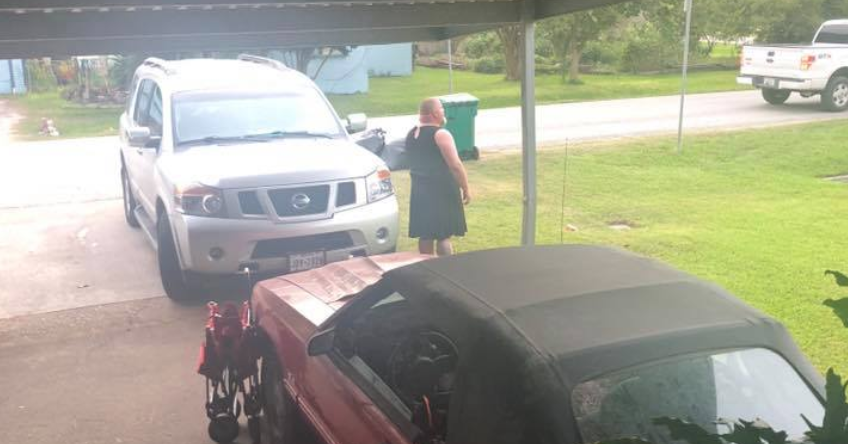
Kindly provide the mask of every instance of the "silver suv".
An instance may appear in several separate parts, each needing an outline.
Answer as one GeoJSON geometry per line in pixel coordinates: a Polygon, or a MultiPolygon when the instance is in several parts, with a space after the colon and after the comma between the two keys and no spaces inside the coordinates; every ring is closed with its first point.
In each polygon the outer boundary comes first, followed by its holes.
{"type": "Polygon", "coordinates": [[[309,78],[275,61],[253,56],[242,56],[237,60],[186,60],[169,62],[148,58],[135,72],[127,107],[120,120],[121,173],[126,221],[133,227],[142,227],[157,250],[162,284],[169,297],[182,300],[193,295],[205,276],[237,273],[247,268],[259,274],[276,274],[304,270],[353,256],[384,253],[395,250],[398,232],[398,207],[389,172],[380,158],[353,143],[348,134],[366,128],[364,115],[351,115],[344,126],[325,97],[309,78]]]}

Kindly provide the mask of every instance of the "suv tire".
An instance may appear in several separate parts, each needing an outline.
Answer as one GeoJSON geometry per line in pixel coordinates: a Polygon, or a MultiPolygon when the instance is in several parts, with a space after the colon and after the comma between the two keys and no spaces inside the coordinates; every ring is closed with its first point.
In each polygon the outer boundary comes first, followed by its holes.
{"type": "Polygon", "coordinates": [[[137,203],[132,192],[125,166],[122,163],[121,172],[123,203],[125,218],[128,225],[134,228],[138,228],[140,226],[134,211],[137,205],[137,203]]]}
{"type": "Polygon", "coordinates": [[[291,444],[301,442],[297,433],[303,424],[297,424],[300,420],[296,404],[283,385],[283,368],[269,344],[265,353],[263,353],[261,368],[261,394],[260,399],[264,401],[262,419],[262,434],[265,438],[265,444],[291,444]]]}
{"type": "Polygon", "coordinates": [[[781,105],[785,103],[791,95],[791,91],[780,90],[764,88],[762,90],[762,96],[764,100],[770,104],[775,105],[781,105]]]}
{"type": "Polygon", "coordinates": [[[844,77],[833,77],[828,83],[826,88],[821,94],[821,104],[824,109],[831,112],[840,112],[848,109],[848,78],[844,77]]]}
{"type": "Polygon", "coordinates": [[[181,268],[180,265],[175,242],[167,215],[163,212],[158,215],[156,225],[158,249],[158,261],[161,281],[164,289],[168,297],[175,301],[186,301],[192,298],[193,294],[193,288],[189,283],[186,275],[181,268]]]}

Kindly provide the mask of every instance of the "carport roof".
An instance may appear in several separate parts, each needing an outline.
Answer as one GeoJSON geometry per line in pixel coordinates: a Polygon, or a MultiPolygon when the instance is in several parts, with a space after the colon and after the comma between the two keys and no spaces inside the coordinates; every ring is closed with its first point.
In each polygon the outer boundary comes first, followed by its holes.
{"type": "MultiPolygon", "coordinates": [[[[0,59],[128,52],[168,52],[214,50],[239,50],[260,48],[385,43],[440,40],[520,22],[524,5],[522,0],[270,0],[263,1],[195,0],[4,0],[0,4],[0,59]]],[[[533,18],[539,19],[615,3],[623,0],[525,0],[533,2],[533,18]]]]}

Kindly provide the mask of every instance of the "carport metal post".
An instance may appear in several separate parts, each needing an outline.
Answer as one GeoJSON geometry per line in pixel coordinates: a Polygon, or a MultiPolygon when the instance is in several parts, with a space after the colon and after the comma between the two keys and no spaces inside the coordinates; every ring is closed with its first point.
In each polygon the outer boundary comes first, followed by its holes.
{"type": "Polygon", "coordinates": [[[535,42],[534,38],[535,26],[534,22],[535,10],[535,0],[524,0],[522,9],[521,22],[521,33],[523,37],[521,56],[521,101],[522,147],[523,208],[521,245],[531,245],[535,244],[536,220],[536,136],[535,113],[535,42]]]}
{"type": "Polygon", "coordinates": [[[691,22],[692,8],[693,0],[684,0],[685,20],[684,51],[681,84],[680,111],[679,116],[677,154],[682,153],[683,122],[684,118],[684,108],[687,83],[687,77],[689,57],[691,22]]]}

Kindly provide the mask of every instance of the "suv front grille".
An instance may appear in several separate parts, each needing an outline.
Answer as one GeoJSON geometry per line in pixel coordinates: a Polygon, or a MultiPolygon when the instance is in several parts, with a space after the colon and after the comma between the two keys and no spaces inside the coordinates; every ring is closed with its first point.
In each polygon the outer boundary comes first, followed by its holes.
{"type": "Polygon", "coordinates": [[[330,233],[298,237],[267,240],[258,242],[252,254],[252,259],[263,259],[284,257],[290,254],[307,252],[336,250],[349,248],[354,245],[352,238],[347,232],[335,232],[330,233]]]}
{"type": "Polygon", "coordinates": [[[246,191],[244,192],[239,192],[238,195],[239,202],[242,214],[247,215],[263,215],[264,213],[263,209],[260,203],[256,191],[246,191]]]}
{"type": "Polygon", "coordinates": [[[327,211],[330,191],[330,185],[318,185],[318,186],[278,189],[268,191],[268,195],[278,216],[283,217],[291,217],[304,216],[324,213],[327,211]]]}
{"type": "Polygon", "coordinates": [[[356,190],[354,182],[343,182],[338,185],[337,191],[336,206],[339,207],[349,205],[356,203],[356,190]]]}

